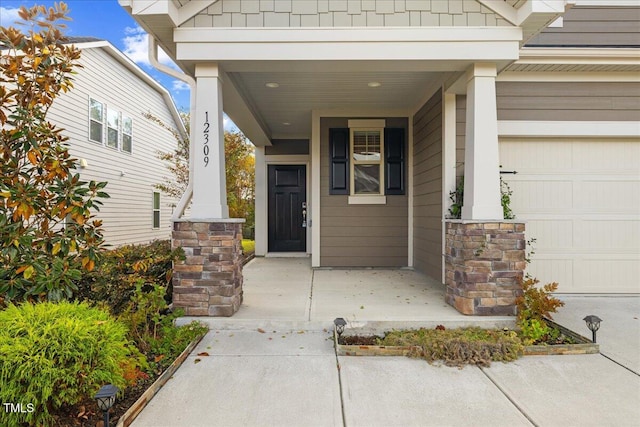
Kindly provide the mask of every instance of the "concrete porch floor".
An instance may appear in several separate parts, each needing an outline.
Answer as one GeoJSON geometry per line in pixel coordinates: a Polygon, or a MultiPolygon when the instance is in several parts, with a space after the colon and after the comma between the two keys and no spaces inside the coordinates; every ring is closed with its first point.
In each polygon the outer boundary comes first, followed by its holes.
{"type": "Polygon", "coordinates": [[[511,317],[476,317],[463,315],[445,302],[445,285],[421,273],[408,269],[311,269],[310,258],[255,258],[244,267],[244,301],[239,311],[231,318],[211,318],[208,323],[215,323],[215,327],[220,328],[227,324],[237,327],[245,323],[248,327],[259,322],[292,322],[297,324],[314,323],[330,326],[336,317],[343,317],[353,326],[365,326],[377,327],[377,321],[394,327],[433,326],[441,323],[450,326],[483,325],[490,327],[512,326],[515,319],[511,317]]]}

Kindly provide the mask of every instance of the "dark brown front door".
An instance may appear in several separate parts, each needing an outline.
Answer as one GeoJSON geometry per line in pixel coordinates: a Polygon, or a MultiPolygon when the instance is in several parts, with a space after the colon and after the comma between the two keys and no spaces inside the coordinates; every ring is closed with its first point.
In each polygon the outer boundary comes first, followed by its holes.
{"type": "Polygon", "coordinates": [[[269,189],[268,206],[268,250],[272,252],[306,252],[306,214],[307,210],[306,201],[306,165],[268,165],[268,185],[269,189]]]}

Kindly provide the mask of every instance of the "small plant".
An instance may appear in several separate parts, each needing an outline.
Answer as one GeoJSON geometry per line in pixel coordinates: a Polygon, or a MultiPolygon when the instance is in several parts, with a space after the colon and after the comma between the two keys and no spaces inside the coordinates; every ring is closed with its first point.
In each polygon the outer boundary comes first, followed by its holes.
{"type": "MultiPolygon", "coordinates": [[[[460,176],[458,179],[456,190],[449,193],[449,198],[452,202],[449,208],[449,214],[450,218],[457,219],[461,218],[463,202],[464,202],[464,177],[460,176]]],[[[500,177],[501,203],[503,210],[503,215],[504,219],[515,219],[515,215],[511,207],[511,197],[513,193],[507,182],[500,177]]]]}
{"type": "Polygon", "coordinates": [[[35,304],[27,303],[17,306],[10,304],[5,311],[0,311],[0,401],[33,405],[33,412],[17,413],[0,412],[0,425],[53,425],[53,412],[65,405],[74,405],[91,396],[104,384],[112,383],[122,390],[135,380],[141,368],[147,368],[144,356],[129,342],[125,325],[113,319],[108,312],[80,303],[61,302],[57,303],[45,302],[35,304]]]}
{"type": "Polygon", "coordinates": [[[516,304],[518,309],[517,324],[521,331],[522,337],[526,344],[531,344],[554,339],[554,335],[559,335],[559,333],[548,326],[544,318],[552,318],[551,313],[555,313],[559,307],[564,306],[564,302],[550,295],[558,289],[558,283],[550,283],[540,287],[536,285],[540,282],[532,277],[528,276],[521,282],[523,294],[516,299],[516,304]]]}

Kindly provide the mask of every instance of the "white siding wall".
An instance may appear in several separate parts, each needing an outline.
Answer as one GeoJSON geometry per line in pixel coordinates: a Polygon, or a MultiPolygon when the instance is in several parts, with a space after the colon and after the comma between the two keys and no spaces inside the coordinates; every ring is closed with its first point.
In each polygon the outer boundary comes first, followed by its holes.
{"type": "Polygon", "coordinates": [[[82,67],[74,78],[75,88],[55,101],[49,113],[49,120],[65,130],[63,134],[70,138],[68,142],[71,154],[78,159],[86,159],[88,166],[80,171],[83,180],[108,181],[106,191],[112,197],[105,200],[97,217],[103,220],[105,240],[108,244],[116,246],[124,244],[147,242],[156,239],[168,239],[170,234],[172,208],[168,204],[176,202],[161,194],[161,223],[159,229],[153,229],[152,199],[153,185],[162,181],[162,177],[168,175],[165,166],[156,156],[156,151],[171,151],[176,143],[171,134],[143,117],[142,112],[151,112],[169,125],[176,126],[169,109],[160,93],[140,79],[101,48],[91,48],[82,50],[82,67]],[[106,104],[108,108],[114,108],[133,119],[133,134],[132,153],[121,152],[89,140],[88,106],[90,97],[106,104]]]}
{"type": "Polygon", "coordinates": [[[220,0],[181,26],[183,27],[339,27],[422,26],[511,26],[509,23],[475,0],[297,0],[220,0]]]}

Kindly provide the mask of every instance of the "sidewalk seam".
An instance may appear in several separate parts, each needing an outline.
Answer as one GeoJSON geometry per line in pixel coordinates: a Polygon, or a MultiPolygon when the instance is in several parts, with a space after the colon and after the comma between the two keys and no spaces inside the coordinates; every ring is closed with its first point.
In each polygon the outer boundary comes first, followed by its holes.
{"type": "Polygon", "coordinates": [[[637,376],[640,376],[640,374],[632,369],[621,363],[617,361],[611,357],[605,354],[600,351],[600,355],[614,363],[625,369],[629,371],[637,376]]]}
{"type": "Polygon", "coordinates": [[[344,406],[343,389],[341,374],[341,368],[337,350],[337,346],[334,338],[334,350],[336,362],[336,366],[338,377],[338,381],[340,398],[340,402],[342,419],[342,423],[343,427],[347,427],[345,410],[344,406]]]}
{"type": "Polygon", "coordinates": [[[521,406],[517,404],[515,400],[511,398],[503,388],[489,375],[487,373],[481,366],[478,366],[479,369],[494,385],[516,408],[534,427],[540,427],[526,412],[521,406]]]}
{"type": "Polygon", "coordinates": [[[312,267],[311,272],[310,295],[309,296],[309,310],[307,318],[308,321],[311,321],[311,315],[313,300],[313,295],[314,277],[315,271],[312,267]]]}

